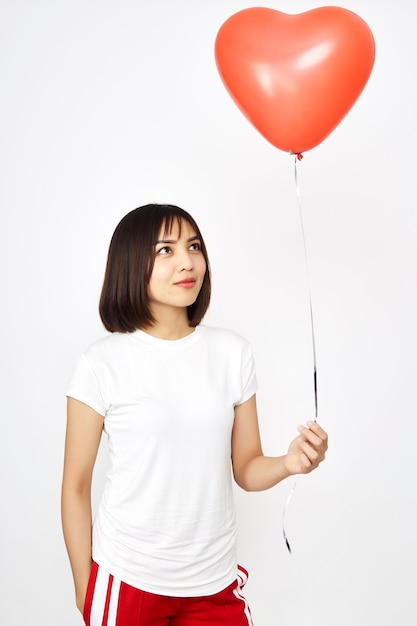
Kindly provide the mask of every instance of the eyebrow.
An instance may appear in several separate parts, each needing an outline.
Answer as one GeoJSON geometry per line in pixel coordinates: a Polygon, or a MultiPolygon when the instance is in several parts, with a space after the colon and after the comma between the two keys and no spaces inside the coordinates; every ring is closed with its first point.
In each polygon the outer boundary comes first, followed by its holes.
{"type": "MultiPolygon", "coordinates": [[[[178,240],[168,239],[164,239],[162,240],[158,240],[155,245],[167,243],[177,243],[178,240]]],[[[194,235],[187,239],[187,242],[191,242],[196,240],[200,240],[200,238],[198,235],[194,235]]]]}

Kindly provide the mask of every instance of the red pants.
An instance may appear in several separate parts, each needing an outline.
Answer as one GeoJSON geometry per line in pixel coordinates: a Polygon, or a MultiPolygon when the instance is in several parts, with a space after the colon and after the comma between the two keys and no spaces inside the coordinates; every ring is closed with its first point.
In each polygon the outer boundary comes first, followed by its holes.
{"type": "Polygon", "coordinates": [[[93,562],[92,570],[86,596],[83,616],[86,626],[233,626],[253,626],[248,605],[245,599],[240,593],[247,579],[247,572],[240,567],[237,580],[221,592],[208,596],[183,598],[163,596],[141,591],[117,579],[93,562]]]}

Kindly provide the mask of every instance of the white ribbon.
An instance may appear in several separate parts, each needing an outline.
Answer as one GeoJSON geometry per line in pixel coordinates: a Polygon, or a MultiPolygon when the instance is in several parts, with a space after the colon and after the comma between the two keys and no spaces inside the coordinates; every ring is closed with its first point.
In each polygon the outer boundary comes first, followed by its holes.
{"type": "MultiPolygon", "coordinates": [[[[315,408],[314,413],[314,421],[317,422],[318,416],[318,402],[317,379],[316,347],[314,326],[314,322],[311,291],[307,250],[306,242],[300,189],[298,175],[298,162],[303,157],[300,155],[295,155],[294,164],[294,174],[296,195],[300,218],[302,236],[308,287],[311,332],[313,361],[313,377],[314,399],[315,408]]],[[[283,513],[282,525],[284,540],[290,555],[292,552],[285,528],[285,517],[298,480],[295,480],[286,502],[283,513]]]]}

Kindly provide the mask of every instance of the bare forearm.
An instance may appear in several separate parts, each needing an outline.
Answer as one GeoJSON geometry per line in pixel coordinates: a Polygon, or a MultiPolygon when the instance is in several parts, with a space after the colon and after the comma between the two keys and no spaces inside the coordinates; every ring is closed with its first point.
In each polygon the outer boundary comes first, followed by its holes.
{"type": "Polygon", "coordinates": [[[271,457],[260,455],[254,457],[243,466],[239,468],[238,472],[235,468],[234,476],[237,483],[241,488],[247,491],[259,491],[266,490],[274,486],[291,474],[285,467],[285,456],[275,457],[271,457]]]}
{"type": "Polygon", "coordinates": [[[64,536],[73,575],[78,608],[82,611],[82,606],[87,585],[91,569],[91,537],[92,519],[90,499],[89,493],[80,492],[76,489],[64,488],[62,494],[62,520],[64,536]]]}
{"type": "Polygon", "coordinates": [[[248,491],[259,491],[269,489],[284,479],[292,475],[309,473],[319,466],[324,459],[328,444],[327,434],[318,423],[309,421],[307,426],[298,426],[299,435],[291,443],[286,454],[278,457],[264,457],[259,443],[254,451],[243,456],[239,452],[239,447],[243,447],[246,439],[242,434],[238,435],[234,433],[234,453],[232,459],[235,479],[238,485],[248,491]],[[241,441],[239,446],[239,436],[241,441]]]}

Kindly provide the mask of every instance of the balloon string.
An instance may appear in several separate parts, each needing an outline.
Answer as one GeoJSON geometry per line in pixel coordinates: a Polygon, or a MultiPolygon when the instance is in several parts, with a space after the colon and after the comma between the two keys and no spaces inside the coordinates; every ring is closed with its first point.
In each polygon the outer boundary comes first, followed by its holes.
{"type": "Polygon", "coordinates": [[[310,280],[308,259],[304,224],[300,189],[298,177],[298,167],[297,160],[300,155],[296,155],[294,162],[294,174],[297,200],[299,212],[302,236],[306,271],[307,279],[309,303],[311,334],[313,361],[313,376],[314,398],[315,408],[314,417],[314,421],[317,421],[318,417],[318,401],[317,378],[316,346],[314,326],[314,321],[312,301],[311,283],[310,280]]]}
{"type": "MultiPolygon", "coordinates": [[[[302,154],[296,154],[294,162],[294,174],[296,195],[299,212],[301,227],[307,279],[309,302],[311,333],[313,360],[313,374],[314,404],[315,408],[314,415],[314,421],[317,422],[318,416],[318,400],[317,377],[316,347],[314,325],[314,321],[310,280],[307,250],[304,225],[301,197],[298,175],[297,161],[301,160],[302,154]]],[[[295,480],[286,502],[283,513],[282,525],[284,540],[289,553],[291,554],[292,552],[285,528],[285,519],[288,508],[297,484],[297,480],[295,480]]]]}

